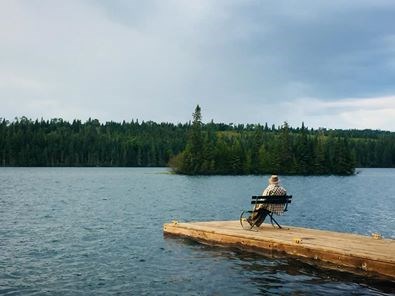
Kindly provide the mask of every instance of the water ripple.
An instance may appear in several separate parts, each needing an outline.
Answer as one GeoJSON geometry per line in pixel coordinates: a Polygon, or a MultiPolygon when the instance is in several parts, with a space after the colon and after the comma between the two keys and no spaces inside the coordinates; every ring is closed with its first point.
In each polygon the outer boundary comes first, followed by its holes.
{"type": "MultiPolygon", "coordinates": [[[[215,220],[237,219],[240,210],[246,207],[250,196],[261,192],[268,176],[243,176],[191,177],[163,174],[164,169],[39,168],[0,168],[0,295],[237,295],[241,294],[300,295],[388,295],[395,292],[392,283],[362,278],[345,273],[325,270],[294,260],[248,253],[233,249],[210,247],[183,239],[162,237],[162,223],[172,220],[215,220]]],[[[353,177],[282,177],[283,183],[295,197],[289,212],[281,220],[284,224],[358,233],[368,235],[372,232],[379,232],[385,237],[395,238],[395,200],[387,197],[395,195],[395,170],[369,169],[353,177]]]]}

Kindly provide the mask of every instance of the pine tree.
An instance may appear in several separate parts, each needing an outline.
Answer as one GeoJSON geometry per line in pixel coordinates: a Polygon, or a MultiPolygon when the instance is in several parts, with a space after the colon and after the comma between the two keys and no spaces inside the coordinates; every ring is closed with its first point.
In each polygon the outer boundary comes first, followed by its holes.
{"type": "Polygon", "coordinates": [[[278,146],[279,155],[278,153],[279,161],[279,169],[278,173],[286,173],[292,170],[293,159],[292,150],[292,146],[288,122],[284,122],[284,123],[281,129],[279,147],[278,146]]]}

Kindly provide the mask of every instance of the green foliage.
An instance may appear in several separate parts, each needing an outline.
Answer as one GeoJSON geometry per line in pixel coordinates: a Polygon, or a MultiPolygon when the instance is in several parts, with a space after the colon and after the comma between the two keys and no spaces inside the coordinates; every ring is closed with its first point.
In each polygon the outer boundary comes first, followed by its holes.
{"type": "Polygon", "coordinates": [[[395,132],[364,130],[344,130],[308,129],[302,124],[302,128],[292,128],[285,122],[281,128],[250,124],[239,125],[210,122],[206,124],[202,123],[201,108],[197,106],[193,115],[193,123],[179,124],[131,121],[119,123],[113,122],[100,123],[97,119],[90,119],[84,123],[79,120],[69,122],[58,119],[35,121],[22,117],[11,122],[0,118],[0,166],[118,166],[137,167],[169,165],[175,172],[185,174],[269,174],[273,173],[284,174],[335,174],[348,175],[354,173],[355,167],[395,167],[395,132]]]}
{"type": "MultiPolygon", "coordinates": [[[[293,129],[285,122],[281,128],[276,129],[273,125],[272,129],[258,125],[241,126],[217,124],[211,123],[203,126],[199,124],[199,128],[192,128],[185,150],[172,161],[170,165],[176,173],[196,175],[201,174],[297,174],[306,175],[315,174],[319,175],[328,174],[349,175],[354,174],[356,165],[363,167],[379,166],[384,167],[395,167],[395,133],[377,131],[373,132],[369,130],[364,133],[360,131],[325,130],[321,129],[317,131],[307,129],[302,122],[302,128],[293,129]],[[193,147],[201,147],[200,151],[191,149],[193,147]]],[[[194,115],[194,123],[196,119],[194,115]]]]}
{"type": "Polygon", "coordinates": [[[90,119],[84,123],[76,119],[71,123],[58,119],[53,119],[49,121],[33,121],[23,118],[10,122],[0,119],[0,162],[2,166],[129,166],[135,167],[156,166],[166,166],[170,158],[177,154],[185,148],[187,124],[177,125],[166,123],[143,122],[133,121],[129,123],[121,123],[109,122],[102,124],[97,120],[90,119]]]}

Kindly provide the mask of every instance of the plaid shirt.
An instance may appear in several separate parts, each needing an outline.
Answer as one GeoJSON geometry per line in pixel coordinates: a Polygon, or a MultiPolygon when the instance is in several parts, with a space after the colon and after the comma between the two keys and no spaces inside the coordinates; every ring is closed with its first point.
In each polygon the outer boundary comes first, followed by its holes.
{"type": "MultiPolygon", "coordinates": [[[[271,184],[263,191],[262,196],[269,196],[276,195],[281,196],[286,195],[286,190],[282,187],[278,185],[272,184],[271,184]]],[[[279,215],[283,213],[284,208],[284,204],[267,204],[269,205],[260,204],[254,209],[265,208],[274,213],[279,215]]]]}

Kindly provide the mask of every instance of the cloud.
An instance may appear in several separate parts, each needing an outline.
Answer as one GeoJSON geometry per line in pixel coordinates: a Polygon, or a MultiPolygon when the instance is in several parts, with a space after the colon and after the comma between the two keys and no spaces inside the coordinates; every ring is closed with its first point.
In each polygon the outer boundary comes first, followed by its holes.
{"type": "Polygon", "coordinates": [[[395,130],[395,100],[395,96],[386,96],[388,97],[364,98],[347,98],[340,100],[329,101],[312,98],[304,98],[291,102],[283,103],[284,110],[293,110],[289,114],[289,118],[304,118],[306,123],[311,127],[327,127],[348,129],[346,128],[365,129],[372,128],[386,130],[395,130]]]}
{"type": "MultiPolygon", "coordinates": [[[[0,3],[0,104],[9,107],[1,109],[0,116],[11,118],[15,116],[81,118],[96,117],[102,120],[127,120],[134,118],[147,120],[181,122],[189,120],[196,104],[203,106],[203,118],[226,122],[259,122],[308,121],[301,116],[314,116],[301,111],[296,119],[293,109],[302,98],[315,98],[320,102],[337,102],[356,97],[366,98],[389,97],[395,93],[394,22],[395,4],[391,1],[342,1],[320,2],[304,0],[283,2],[273,1],[210,1],[206,0],[130,1],[122,0],[118,1],[92,0],[55,2],[47,0],[37,1],[5,0],[0,3]]],[[[349,112],[350,106],[338,105],[331,114],[335,119],[336,114],[349,112]]],[[[316,125],[334,127],[335,120],[325,121],[315,118],[316,125]]],[[[383,127],[384,123],[372,120],[371,128],[383,127]]],[[[391,113],[391,109],[382,113],[385,118],[391,113]]],[[[350,122],[339,117],[340,122],[350,122]]]]}
{"type": "Polygon", "coordinates": [[[24,78],[23,76],[19,75],[14,75],[10,73],[6,75],[5,76],[4,73],[0,76],[0,89],[4,89],[6,88],[20,90],[25,90],[30,92],[39,91],[45,89],[46,87],[45,83],[42,82],[34,79],[28,78],[24,78]]]}

